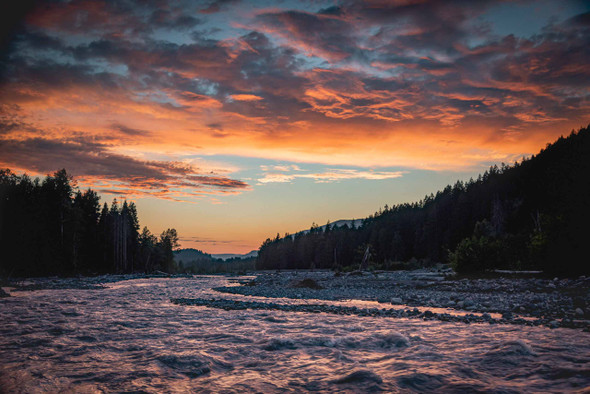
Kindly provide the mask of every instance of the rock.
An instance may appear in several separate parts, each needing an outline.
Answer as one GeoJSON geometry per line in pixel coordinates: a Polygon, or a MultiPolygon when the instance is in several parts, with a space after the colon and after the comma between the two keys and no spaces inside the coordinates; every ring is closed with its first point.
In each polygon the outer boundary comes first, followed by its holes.
{"type": "Polygon", "coordinates": [[[586,302],[584,298],[580,296],[575,296],[577,297],[574,297],[572,301],[573,301],[573,305],[576,307],[580,307],[580,308],[585,306],[586,302]]]}
{"type": "Polygon", "coordinates": [[[584,311],[580,308],[576,308],[575,313],[578,316],[582,316],[584,315],[584,311]]]}
{"type": "Polygon", "coordinates": [[[1,288],[0,289],[0,298],[6,297],[10,297],[10,294],[5,291],[1,288]]]}
{"type": "Polygon", "coordinates": [[[398,297],[393,297],[395,298],[391,298],[391,304],[402,304],[403,302],[403,300],[402,299],[398,297]]]}
{"type": "Polygon", "coordinates": [[[317,290],[323,289],[323,287],[318,284],[315,280],[310,278],[306,278],[306,279],[301,280],[296,283],[293,284],[292,287],[297,288],[308,288],[312,289],[317,290]]]}
{"type": "Polygon", "coordinates": [[[474,301],[470,299],[466,299],[463,301],[463,305],[466,307],[474,306],[474,301]]]}
{"type": "Polygon", "coordinates": [[[457,303],[457,307],[462,308],[463,308],[464,304],[464,301],[460,301],[458,302],[457,303]]]}

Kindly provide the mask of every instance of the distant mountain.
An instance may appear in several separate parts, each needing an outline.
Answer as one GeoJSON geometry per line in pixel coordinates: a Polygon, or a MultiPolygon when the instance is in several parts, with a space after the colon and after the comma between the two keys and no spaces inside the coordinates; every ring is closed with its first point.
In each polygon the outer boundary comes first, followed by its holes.
{"type": "Polygon", "coordinates": [[[174,258],[179,267],[179,272],[198,274],[209,274],[233,272],[236,273],[250,271],[255,268],[255,259],[249,259],[249,257],[257,257],[257,251],[253,251],[247,254],[242,255],[238,254],[220,254],[212,255],[196,249],[188,248],[190,249],[184,249],[174,252],[174,258]]]}
{"type": "Polygon", "coordinates": [[[248,253],[244,254],[212,254],[211,256],[214,258],[220,259],[225,261],[226,260],[234,258],[244,259],[249,258],[257,257],[258,255],[258,250],[253,250],[248,253]]]}
{"type": "Polygon", "coordinates": [[[174,252],[174,258],[177,263],[184,262],[182,263],[187,263],[195,261],[203,262],[206,261],[212,261],[213,259],[212,255],[211,255],[199,250],[191,248],[183,249],[174,252]]]}

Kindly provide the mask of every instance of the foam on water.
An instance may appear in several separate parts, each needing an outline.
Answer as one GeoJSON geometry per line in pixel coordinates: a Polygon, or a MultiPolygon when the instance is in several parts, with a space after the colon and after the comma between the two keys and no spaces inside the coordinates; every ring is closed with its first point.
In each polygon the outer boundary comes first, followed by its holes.
{"type": "MultiPolygon", "coordinates": [[[[227,310],[170,303],[171,298],[223,298],[240,301],[253,298],[214,292],[211,288],[228,285],[228,277],[170,278],[128,280],[109,284],[105,289],[66,290],[38,290],[0,299],[0,392],[185,392],[189,391],[230,392],[292,392],[315,391],[362,392],[380,391],[441,392],[506,392],[539,391],[562,392],[581,390],[590,386],[590,334],[576,330],[503,325],[471,324],[386,317],[294,312],[278,310],[227,310]]],[[[321,301],[328,305],[342,305],[342,301],[321,301]]],[[[233,283],[251,278],[232,278],[233,283]]],[[[307,305],[309,301],[289,300],[307,305]]]]}

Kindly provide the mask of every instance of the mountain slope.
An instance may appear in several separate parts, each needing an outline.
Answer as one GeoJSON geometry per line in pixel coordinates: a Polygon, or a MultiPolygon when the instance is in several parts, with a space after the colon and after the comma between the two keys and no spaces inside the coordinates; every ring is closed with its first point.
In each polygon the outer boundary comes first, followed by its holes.
{"type": "Polygon", "coordinates": [[[232,254],[228,253],[224,254],[212,254],[211,256],[214,258],[224,260],[224,261],[230,259],[244,259],[253,258],[257,257],[258,253],[258,250],[253,250],[245,254],[232,254]]]}
{"type": "Polygon", "coordinates": [[[176,262],[180,262],[187,263],[195,261],[211,261],[214,259],[211,255],[196,249],[190,248],[182,249],[174,252],[174,258],[176,262]]]}
{"type": "Polygon", "coordinates": [[[258,268],[332,268],[358,264],[368,246],[371,251],[373,265],[389,269],[395,262],[416,259],[426,262],[451,261],[460,270],[469,271],[496,268],[527,269],[541,269],[553,273],[573,274],[590,272],[588,260],[590,253],[589,231],[590,211],[590,128],[585,128],[559,139],[535,156],[511,166],[493,166],[476,180],[465,183],[460,181],[416,203],[397,205],[379,212],[364,220],[359,229],[331,228],[329,232],[318,228],[283,239],[266,240],[259,250],[258,268]]]}
{"type": "MultiPolygon", "coordinates": [[[[340,228],[346,226],[349,228],[362,226],[363,219],[341,219],[343,220],[338,220],[332,223],[329,223],[331,229],[340,228]]],[[[320,226],[314,224],[311,229],[303,230],[293,235],[301,234],[307,234],[311,231],[318,230],[325,231],[328,225],[328,224],[320,226]]]]}

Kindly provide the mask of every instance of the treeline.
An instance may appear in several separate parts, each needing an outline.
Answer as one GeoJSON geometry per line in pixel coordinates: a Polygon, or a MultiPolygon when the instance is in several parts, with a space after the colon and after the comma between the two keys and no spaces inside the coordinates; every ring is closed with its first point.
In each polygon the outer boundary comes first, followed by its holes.
{"type": "Polygon", "coordinates": [[[215,258],[210,254],[197,249],[189,248],[179,250],[174,253],[178,272],[193,274],[206,274],[229,273],[244,273],[255,269],[256,257],[243,258],[237,257],[224,260],[220,258],[215,258]]]}
{"type": "Polygon", "coordinates": [[[403,262],[413,261],[425,264],[436,262],[450,262],[458,271],[467,272],[498,268],[509,269],[539,269],[552,274],[569,274],[590,273],[590,128],[588,127],[556,140],[535,156],[512,165],[493,166],[476,180],[472,179],[465,183],[460,181],[418,202],[388,206],[368,218],[357,228],[325,226],[325,231],[314,225],[307,234],[301,233],[268,239],[260,247],[257,269],[289,269],[358,267],[368,249],[371,264],[377,268],[388,269],[406,266],[403,262]]]}
{"type": "Polygon", "coordinates": [[[171,272],[174,268],[173,250],[178,247],[178,237],[175,229],[167,229],[158,238],[145,227],[140,231],[137,209],[134,203],[125,201],[121,204],[115,199],[110,206],[106,202],[101,208],[99,195],[94,190],[79,191],[72,177],[63,169],[43,179],[31,179],[28,175],[17,176],[9,170],[0,170],[0,274],[6,276],[32,276],[115,273],[150,272],[157,270],[171,272]]]}

